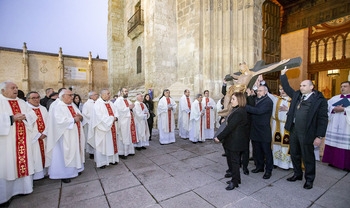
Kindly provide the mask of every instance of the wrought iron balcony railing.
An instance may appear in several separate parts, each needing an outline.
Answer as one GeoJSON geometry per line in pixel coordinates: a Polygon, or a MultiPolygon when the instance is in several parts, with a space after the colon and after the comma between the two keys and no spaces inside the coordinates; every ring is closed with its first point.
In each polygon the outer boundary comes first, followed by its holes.
{"type": "Polygon", "coordinates": [[[137,26],[142,25],[143,27],[144,23],[143,10],[139,9],[140,10],[137,10],[133,16],[128,20],[128,34],[132,32],[137,26]]]}

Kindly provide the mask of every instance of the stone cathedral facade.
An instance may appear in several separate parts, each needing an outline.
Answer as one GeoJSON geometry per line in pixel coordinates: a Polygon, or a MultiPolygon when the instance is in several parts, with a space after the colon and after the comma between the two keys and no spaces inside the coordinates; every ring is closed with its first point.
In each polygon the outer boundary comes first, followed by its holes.
{"type": "Polygon", "coordinates": [[[238,71],[238,64],[244,60],[251,68],[261,57],[262,33],[262,22],[261,13],[263,0],[153,0],[109,0],[108,31],[108,62],[110,87],[116,91],[119,87],[124,86],[135,88],[142,86],[146,89],[153,89],[156,96],[160,94],[164,88],[170,88],[174,95],[182,92],[185,88],[189,88],[193,93],[201,93],[207,89],[216,94],[220,92],[224,75],[238,71]]]}
{"type": "MultiPolygon", "coordinates": [[[[349,76],[350,55],[347,47],[350,43],[350,3],[346,0],[300,0],[296,1],[288,0],[109,0],[108,15],[108,81],[110,89],[115,93],[122,86],[143,91],[153,88],[155,97],[159,96],[163,89],[169,88],[173,97],[178,98],[183,94],[183,90],[189,88],[194,95],[208,89],[216,100],[222,97],[221,88],[224,76],[239,71],[238,64],[245,61],[250,69],[256,62],[263,59],[267,65],[287,58],[302,57],[303,63],[298,69],[288,72],[291,85],[297,88],[302,80],[311,79],[320,90],[333,83],[334,87],[334,93],[338,92],[338,85],[349,76]],[[314,39],[334,40],[334,47],[327,52],[330,58],[320,62],[311,61],[315,54],[325,53],[325,50],[319,52],[323,46],[317,47],[313,45],[314,39]],[[333,70],[332,66],[337,66],[340,75],[328,76],[328,71],[333,70]],[[320,35],[315,33],[315,28],[326,27],[328,32],[321,31],[320,35]],[[341,37],[343,42],[336,46],[339,41],[336,37],[341,37]]],[[[271,74],[270,88],[278,90],[278,74],[271,74]]]]}

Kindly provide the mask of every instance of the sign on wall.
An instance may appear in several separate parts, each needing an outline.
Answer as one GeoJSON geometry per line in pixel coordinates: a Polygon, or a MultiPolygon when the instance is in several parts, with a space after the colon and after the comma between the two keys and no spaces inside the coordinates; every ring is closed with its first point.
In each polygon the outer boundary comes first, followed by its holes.
{"type": "Polygon", "coordinates": [[[87,69],[76,67],[65,67],[65,73],[64,78],[70,79],[81,80],[86,80],[87,78],[87,69]]]}

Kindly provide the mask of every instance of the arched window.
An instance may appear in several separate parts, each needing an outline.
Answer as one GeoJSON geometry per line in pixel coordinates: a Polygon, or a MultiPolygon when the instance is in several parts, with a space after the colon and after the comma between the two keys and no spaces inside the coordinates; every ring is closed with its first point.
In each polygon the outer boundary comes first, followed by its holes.
{"type": "Polygon", "coordinates": [[[142,53],[140,45],[137,49],[137,74],[141,73],[142,67],[142,53]]]}

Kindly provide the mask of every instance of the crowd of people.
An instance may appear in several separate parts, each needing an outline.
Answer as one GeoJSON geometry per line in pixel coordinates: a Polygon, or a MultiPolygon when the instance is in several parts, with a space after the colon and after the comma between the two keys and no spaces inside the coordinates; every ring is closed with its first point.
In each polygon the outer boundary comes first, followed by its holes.
{"type": "Polygon", "coordinates": [[[170,91],[166,88],[159,99],[156,115],[151,95],[137,94],[135,103],[130,102],[127,88],[121,88],[119,94],[112,97],[109,89],[104,89],[99,92],[92,91],[88,93],[88,99],[83,105],[81,97],[70,89],[60,88],[57,93],[51,88],[46,89],[46,95],[41,100],[39,93],[34,91],[28,92],[26,97],[22,99],[18,98],[18,88],[15,83],[8,81],[0,84],[1,93],[0,98],[0,204],[5,203],[14,195],[31,193],[33,189],[33,180],[38,180],[47,176],[51,179],[58,179],[67,184],[84,170],[85,153],[89,153],[89,158],[94,160],[97,168],[105,169],[110,165],[118,165],[119,158],[124,159],[135,154],[135,150],[140,151],[147,148],[152,137],[153,119],[157,116],[160,145],[175,143],[175,115],[178,111],[178,122],[179,136],[195,144],[205,142],[208,138],[222,144],[227,161],[228,169],[224,176],[231,179],[225,189],[232,190],[241,184],[240,166],[244,174],[249,175],[248,165],[251,154],[256,166],[252,173],[264,172],[263,179],[269,179],[275,166],[284,169],[294,168],[294,175],[286,180],[292,182],[303,179],[302,163],[305,168],[305,189],[311,189],[316,175],[315,159],[319,159],[318,148],[325,136],[325,149],[322,161],[338,168],[350,170],[350,81],[341,83],[341,94],[327,101],[319,91],[315,90],[312,81],[304,80],[300,85],[300,89],[296,91],[290,87],[286,74],[287,68],[281,71],[280,95],[272,95],[261,76],[252,89],[242,90],[241,85],[235,88],[229,76],[225,78],[222,93],[225,97],[215,103],[206,89],[202,94],[196,94],[194,99],[190,96],[190,92],[187,88],[178,103],[170,96],[170,91]]]}

